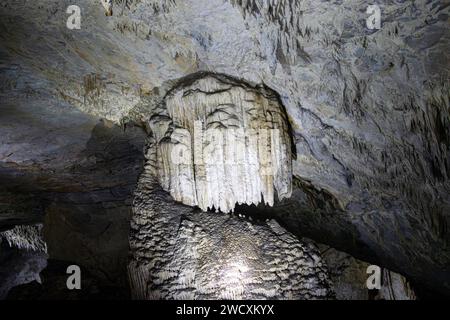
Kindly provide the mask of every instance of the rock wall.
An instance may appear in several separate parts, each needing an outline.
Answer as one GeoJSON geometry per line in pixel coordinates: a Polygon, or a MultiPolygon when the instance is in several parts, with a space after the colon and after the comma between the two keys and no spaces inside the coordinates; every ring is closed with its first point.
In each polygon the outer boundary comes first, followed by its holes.
{"type": "Polygon", "coordinates": [[[386,269],[382,269],[380,285],[380,289],[376,289],[368,290],[366,282],[369,275],[374,273],[367,274],[367,271],[370,264],[366,262],[356,259],[345,253],[324,245],[319,245],[320,252],[323,259],[326,263],[328,268],[330,278],[333,283],[333,289],[336,294],[336,299],[341,300],[416,300],[417,296],[410,283],[401,275],[386,269]]]}
{"type": "Polygon", "coordinates": [[[42,231],[43,225],[39,224],[40,225],[19,225],[10,230],[5,231],[0,233],[0,241],[4,241],[8,243],[10,247],[15,247],[15,248],[41,252],[46,253],[47,251],[47,246],[43,238],[42,231]]]}
{"type": "Polygon", "coordinates": [[[19,225],[9,230],[0,233],[0,300],[5,299],[9,291],[13,288],[17,286],[35,281],[41,283],[40,273],[47,265],[47,246],[43,238],[42,231],[42,224],[36,225],[19,225]]]}

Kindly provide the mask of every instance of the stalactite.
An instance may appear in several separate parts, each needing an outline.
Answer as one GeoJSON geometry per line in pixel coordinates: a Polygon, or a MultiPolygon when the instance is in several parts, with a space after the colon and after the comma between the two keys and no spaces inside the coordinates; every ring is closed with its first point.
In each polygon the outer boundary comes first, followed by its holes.
{"type": "Polygon", "coordinates": [[[4,240],[12,247],[16,247],[20,249],[24,249],[29,250],[42,252],[47,253],[47,246],[45,242],[42,237],[42,225],[38,224],[36,225],[19,225],[10,230],[5,231],[0,233],[0,240],[4,240]]]}
{"type": "Polygon", "coordinates": [[[290,197],[292,189],[292,164],[291,139],[287,119],[280,103],[275,94],[268,89],[261,87],[255,88],[224,77],[207,75],[172,91],[164,98],[168,117],[153,117],[150,122],[150,126],[156,139],[158,159],[156,166],[157,175],[161,184],[176,200],[192,206],[198,206],[204,211],[214,208],[223,212],[233,211],[235,204],[257,204],[263,201],[272,207],[277,193],[279,199],[290,197]]]}

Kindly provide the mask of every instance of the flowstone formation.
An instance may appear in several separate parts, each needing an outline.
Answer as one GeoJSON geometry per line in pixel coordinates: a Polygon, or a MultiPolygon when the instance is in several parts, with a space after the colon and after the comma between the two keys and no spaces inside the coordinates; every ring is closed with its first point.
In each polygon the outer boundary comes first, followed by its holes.
{"type": "Polygon", "coordinates": [[[290,197],[292,190],[292,143],[288,122],[283,108],[275,92],[263,86],[252,86],[226,76],[206,73],[194,75],[183,80],[167,94],[160,112],[151,117],[150,125],[155,141],[155,166],[156,174],[164,190],[169,191],[174,199],[190,206],[198,206],[204,211],[214,208],[223,212],[233,211],[235,204],[257,204],[261,202],[273,206],[276,193],[280,200],[290,197]]]}
{"type": "Polygon", "coordinates": [[[316,246],[309,244],[305,244],[286,231],[273,220],[264,223],[253,223],[237,216],[220,213],[206,212],[175,202],[159,185],[153,175],[151,166],[147,165],[145,172],[140,178],[135,194],[130,236],[131,260],[128,268],[130,280],[131,294],[134,299],[324,299],[333,298],[333,294],[325,265],[316,246]]]}
{"type": "Polygon", "coordinates": [[[257,223],[222,213],[232,211],[236,204],[273,204],[276,192],[280,199],[290,196],[292,179],[292,145],[287,118],[275,92],[263,86],[252,86],[223,75],[201,73],[182,79],[166,95],[159,111],[154,113],[148,122],[151,130],[146,152],[146,164],[135,191],[130,239],[131,257],[129,272],[132,296],[139,299],[324,299],[333,297],[326,269],[315,246],[304,244],[272,220],[257,223]]]}

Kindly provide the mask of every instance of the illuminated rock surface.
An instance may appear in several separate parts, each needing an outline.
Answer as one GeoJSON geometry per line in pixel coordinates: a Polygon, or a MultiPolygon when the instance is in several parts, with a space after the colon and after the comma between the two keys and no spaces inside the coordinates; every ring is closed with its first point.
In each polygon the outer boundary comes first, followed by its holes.
{"type": "MultiPolygon", "coordinates": [[[[446,295],[450,292],[449,215],[450,211],[449,38],[449,6],[442,0],[379,2],[382,13],[382,29],[370,31],[366,26],[368,0],[342,1],[295,0],[291,1],[155,0],[113,1],[113,16],[107,16],[100,0],[77,0],[82,10],[81,30],[69,30],[66,26],[68,1],[50,0],[29,1],[5,0],[0,2],[0,232],[18,225],[45,222],[49,257],[80,263],[107,282],[126,283],[129,220],[133,193],[142,169],[144,138],[152,132],[148,121],[158,110],[168,92],[187,76],[204,71],[214,74],[225,74],[244,83],[264,84],[279,95],[291,126],[296,155],[292,161],[292,196],[263,209],[258,215],[276,219],[293,234],[335,247],[357,258],[398,272],[421,287],[446,295]]],[[[216,201],[199,202],[203,207],[216,201]]]]}
{"type": "Polygon", "coordinates": [[[132,298],[141,299],[328,299],[333,297],[326,267],[323,263],[318,248],[312,244],[306,244],[289,233],[273,221],[255,223],[239,217],[220,213],[202,212],[175,202],[159,186],[153,177],[146,172],[140,178],[135,196],[130,238],[131,256],[129,271],[132,298]]]}
{"type": "Polygon", "coordinates": [[[288,124],[284,109],[274,92],[261,86],[253,87],[225,76],[209,74],[201,75],[186,80],[168,93],[159,112],[151,116],[149,125],[157,147],[150,163],[154,164],[157,176],[163,188],[171,194],[174,199],[188,205],[200,207],[204,211],[214,208],[226,213],[234,209],[235,204],[259,204],[263,199],[266,204],[273,206],[275,193],[279,200],[290,197],[292,189],[292,143],[288,124]]]}
{"type": "Polygon", "coordinates": [[[47,252],[47,247],[45,242],[42,237],[42,225],[19,225],[12,229],[0,233],[0,241],[6,241],[9,246],[32,251],[47,252]]]}

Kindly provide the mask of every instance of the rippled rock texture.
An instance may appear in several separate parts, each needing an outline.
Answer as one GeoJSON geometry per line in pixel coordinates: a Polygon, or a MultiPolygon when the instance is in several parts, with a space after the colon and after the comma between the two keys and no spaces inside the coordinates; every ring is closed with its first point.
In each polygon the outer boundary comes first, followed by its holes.
{"type": "Polygon", "coordinates": [[[66,27],[68,0],[5,0],[0,3],[0,223],[2,232],[17,225],[42,222],[47,213],[50,256],[87,264],[94,271],[100,266],[105,277],[115,280],[126,266],[128,224],[131,213],[131,198],[142,168],[144,137],[151,133],[150,120],[169,92],[185,77],[200,72],[223,74],[246,83],[265,85],[277,94],[286,111],[296,151],[292,161],[292,195],[260,213],[275,219],[292,234],[308,237],[352,254],[356,257],[400,273],[424,287],[447,295],[450,291],[449,215],[450,211],[449,28],[449,5],[442,0],[381,1],[381,29],[367,29],[367,7],[374,3],[366,0],[344,1],[290,0],[269,1],[177,0],[113,0],[111,15],[106,15],[101,0],[77,0],[81,10],[81,30],[71,30],[66,27]],[[63,242],[70,238],[71,251],[54,244],[63,242]]]}
{"type": "Polygon", "coordinates": [[[129,272],[132,296],[137,299],[328,299],[334,297],[328,276],[326,266],[322,261],[319,250],[312,244],[305,244],[286,231],[274,221],[254,223],[239,217],[220,213],[202,212],[175,202],[161,188],[149,172],[144,172],[139,181],[135,196],[130,240],[131,258],[129,272]]]}

